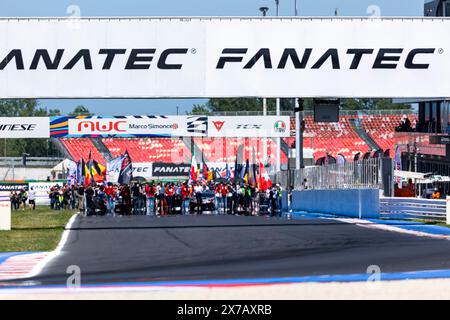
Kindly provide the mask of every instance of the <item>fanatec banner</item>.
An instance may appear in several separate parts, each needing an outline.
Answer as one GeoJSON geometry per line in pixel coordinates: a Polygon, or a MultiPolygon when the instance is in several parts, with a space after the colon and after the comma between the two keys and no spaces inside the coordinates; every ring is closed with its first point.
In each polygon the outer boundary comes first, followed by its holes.
{"type": "Polygon", "coordinates": [[[0,19],[0,98],[118,98],[193,97],[378,97],[448,97],[450,93],[450,42],[447,38],[450,33],[450,20],[437,18],[181,18],[151,18],[21,19],[0,19]]]}
{"type": "Polygon", "coordinates": [[[184,164],[164,163],[153,163],[152,169],[153,177],[185,177],[189,176],[190,164],[184,164]]]}
{"type": "Polygon", "coordinates": [[[221,116],[210,116],[208,119],[208,136],[211,137],[290,137],[290,116],[275,116],[253,117],[243,117],[221,116]]]}
{"type": "Polygon", "coordinates": [[[47,138],[50,136],[49,123],[49,117],[0,117],[0,138],[47,138]]]}

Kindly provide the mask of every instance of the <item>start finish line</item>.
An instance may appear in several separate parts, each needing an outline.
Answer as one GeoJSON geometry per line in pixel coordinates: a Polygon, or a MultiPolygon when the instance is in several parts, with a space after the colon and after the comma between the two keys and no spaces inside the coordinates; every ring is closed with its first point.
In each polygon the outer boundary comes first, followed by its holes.
{"type": "Polygon", "coordinates": [[[94,98],[273,97],[443,97],[450,96],[450,40],[445,40],[450,32],[450,19],[424,18],[158,18],[126,18],[118,19],[104,18],[68,19],[0,19],[0,98],[94,98]]]}

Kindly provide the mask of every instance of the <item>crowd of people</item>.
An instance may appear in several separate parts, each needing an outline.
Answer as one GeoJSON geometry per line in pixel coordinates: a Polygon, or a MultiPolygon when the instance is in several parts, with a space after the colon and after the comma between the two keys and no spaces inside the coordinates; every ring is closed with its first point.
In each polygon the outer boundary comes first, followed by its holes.
{"type": "Polygon", "coordinates": [[[188,214],[201,214],[207,211],[218,214],[239,214],[252,215],[262,213],[274,215],[281,213],[281,188],[278,184],[261,193],[256,186],[242,183],[228,183],[224,182],[218,183],[195,183],[181,182],[157,183],[151,182],[149,183],[135,183],[131,185],[117,185],[110,183],[103,185],[89,186],[85,188],[81,186],[77,186],[78,209],[88,215],[98,214],[102,215],[116,213],[126,215],[157,215],[188,214]]]}
{"type": "MultiPolygon", "coordinates": [[[[161,182],[135,183],[128,185],[121,185],[109,183],[85,186],[79,184],[69,185],[65,184],[53,186],[48,193],[51,210],[65,210],[76,209],[88,216],[93,215],[119,214],[126,215],[157,215],[188,214],[201,214],[206,211],[218,214],[238,214],[249,215],[262,214],[279,215],[281,211],[281,187],[277,185],[269,188],[263,192],[254,185],[243,183],[222,182],[218,183],[208,182],[189,183],[188,181],[175,183],[171,182],[165,183],[161,182]]],[[[36,195],[34,191],[21,190],[19,193],[11,192],[11,201],[14,208],[25,207],[27,203],[34,208],[36,195]]]]}
{"type": "Polygon", "coordinates": [[[448,122],[447,126],[443,128],[439,124],[434,117],[431,118],[423,122],[418,123],[415,118],[411,123],[407,115],[403,115],[398,126],[395,129],[396,132],[412,132],[435,133],[450,133],[450,122],[448,122]]]}
{"type": "Polygon", "coordinates": [[[28,207],[33,210],[35,210],[36,204],[35,202],[36,198],[36,193],[34,189],[32,188],[29,190],[23,188],[18,191],[11,191],[10,195],[11,207],[13,210],[17,210],[21,209],[24,210],[28,207]]]}
{"type": "MultiPolygon", "coordinates": [[[[85,186],[78,184],[57,184],[50,188],[48,195],[51,210],[77,210],[88,216],[93,215],[119,214],[124,215],[156,215],[191,214],[201,214],[207,211],[216,214],[227,214],[250,215],[265,214],[274,216],[281,214],[281,197],[282,188],[278,185],[272,186],[263,191],[258,189],[255,185],[240,182],[236,183],[228,182],[196,182],[190,183],[186,182],[156,182],[125,184],[120,185],[109,183],[85,186]]],[[[29,190],[25,188],[18,191],[11,191],[10,195],[11,205],[14,210],[29,208],[34,210],[36,206],[36,192],[32,186],[29,190]]]]}

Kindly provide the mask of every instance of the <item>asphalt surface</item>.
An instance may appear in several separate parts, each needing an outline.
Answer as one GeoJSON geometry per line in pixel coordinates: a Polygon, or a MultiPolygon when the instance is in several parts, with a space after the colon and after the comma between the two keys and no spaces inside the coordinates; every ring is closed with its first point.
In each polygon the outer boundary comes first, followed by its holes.
{"type": "Polygon", "coordinates": [[[284,218],[233,216],[209,216],[184,216],[154,217],[142,216],[120,217],[78,217],[71,229],[70,234],[61,254],[54,258],[34,280],[36,284],[65,284],[67,279],[66,268],[71,265],[78,265],[81,270],[82,283],[131,282],[249,278],[365,273],[369,265],[378,265],[382,272],[397,272],[442,269],[450,269],[450,241],[419,237],[392,232],[370,229],[333,220],[318,219],[306,220],[288,220],[284,218]]]}

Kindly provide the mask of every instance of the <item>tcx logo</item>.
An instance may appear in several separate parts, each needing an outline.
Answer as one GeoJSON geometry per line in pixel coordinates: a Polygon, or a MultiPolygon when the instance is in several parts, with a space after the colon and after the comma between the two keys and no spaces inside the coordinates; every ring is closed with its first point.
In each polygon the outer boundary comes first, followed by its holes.
{"type": "Polygon", "coordinates": [[[262,125],[256,124],[238,124],[236,127],[236,129],[241,129],[246,130],[251,129],[249,130],[253,129],[258,130],[262,128],[262,125]]]}
{"type": "Polygon", "coordinates": [[[95,120],[97,121],[90,120],[86,120],[88,121],[82,121],[78,123],[77,127],[77,131],[80,132],[125,132],[126,130],[121,128],[123,128],[122,124],[126,124],[126,121],[120,120],[122,121],[106,120],[108,121],[95,120]]]}

